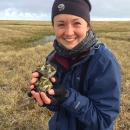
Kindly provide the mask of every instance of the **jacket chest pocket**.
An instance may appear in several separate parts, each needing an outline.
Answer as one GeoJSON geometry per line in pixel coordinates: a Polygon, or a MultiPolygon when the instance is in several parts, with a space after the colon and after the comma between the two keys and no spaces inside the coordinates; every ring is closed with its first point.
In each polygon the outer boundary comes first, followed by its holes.
{"type": "Polygon", "coordinates": [[[67,88],[72,88],[76,90],[78,90],[78,88],[80,80],[80,75],[76,73],[72,73],[67,75],[66,75],[63,81],[63,84],[62,85],[67,88]]]}

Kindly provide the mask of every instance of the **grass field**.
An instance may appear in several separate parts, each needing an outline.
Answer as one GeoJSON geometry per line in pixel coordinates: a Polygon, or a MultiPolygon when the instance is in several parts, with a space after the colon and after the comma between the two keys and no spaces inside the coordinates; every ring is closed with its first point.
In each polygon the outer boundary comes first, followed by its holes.
{"type": "MultiPolygon", "coordinates": [[[[52,43],[35,45],[29,44],[29,42],[34,41],[41,38],[46,35],[54,34],[53,29],[51,25],[51,22],[41,21],[0,21],[0,81],[0,130],[48,130],[48,126],[47,124],[49,119],[53,113],[44,108],[39,107],[32,98],[27,98],[27,92],[29,92],[29,82],[31,78],[31,74],[34,69],[39,65],[45,63],[45,58],[49,52],[53,49],[52,43]]],[[[120,64],[122,73],[122,85],[123,89],[121,97],[121,111],[115,122],[114,130],[130,130],[130,50],[130,22],[119,22],[92,22],[91,24],[92,28],[95,32],[100,41],[105,43],[111,50],[117,58],[120,64]]]]}

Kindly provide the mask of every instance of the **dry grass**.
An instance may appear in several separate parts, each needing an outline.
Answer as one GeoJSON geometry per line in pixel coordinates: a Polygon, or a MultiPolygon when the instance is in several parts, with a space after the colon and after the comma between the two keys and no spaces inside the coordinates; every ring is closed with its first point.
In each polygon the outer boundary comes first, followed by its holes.
{"type": "Polygon", "coordinates": [[[33,48],[23,49],[18,51],[14,51],[10,46],[5,46],[8,51],[7,50],[5,54],[5,48],[3,47],[0,54],[1,59],[0,62],[1,73],[0,76],[0,129],[3,130],[31,130],[36,130],[36,129],[40,130],[42,129],[47,130],[47,123],[49,118],[50,112],[43,108],[40,108],[35,102],[32,98],[28,98],[27,96],[27,92],[29,92],[29,82],[31,78],[31,73],[34,69],[35,71],[36,66],[40,64],[44,64],[45,61],[44,61],[47,54],[52,48],[52,43],[43,46],[39,45],[33,48]]]}
{"type": "Polygon", "coordinates": [[[53,29],[51,25],[51,22],[45,21],[36,21],[38,22],[34,21],[7,21],[1,20],[0,23],[0,44],[9,45],[13,46],[18,49],[30,47],[33,45],[29,44],[29,43],[41,38],[42,38],[46,35],[49,35],[54,34],[53,29]]]}
{"type": "MultiPolygon", "coordinates": [[[[48,26],[41,26],[43,24],[42,22],[18,21],[0,21],[0,29],[3,29],[0,35],[6,37],[0,45],[0,69],[1,67],[0,76],[0,130],[47,130],[48,128],[47,124],[49,119],[52,114],[47,109],[39,107],[32,98],[27,98],[27,93],[29,90],[29,83],[31,76],[31,71],[35,70],[36,66],[40,64],[44,64],[45,58],[49,52],[53,49],[52,44],[53,43],[49,43],[44,45],[31,46],[27,48],[22,48],[17,50],[13,43],[16,41],[12,41],[12,45],[6,43],[10,42],[11,43],[9,39],[14,38],[19,43],[16,45],[22,44],[17,39],[20,41],[25,39],[25,37],[30,38],[32,34],[34,36],[38,32],[42,31],[46,28],[46,30],[51,29],[50,22],[45,22],[44,24],[48,26]],[[18,39],[20,35],[23,39],[18,39]]],[[[92,22],[93,29],[97,34],[98,38],[99,36],[99,41],[104,42],[110,48],[117,58],[121,66],[123,80],[122,82],[123,90],[121,98],[121,111],[115,122],[115,130],[130,130],[130,94],[129,96],[130,90],[130,50],[129,52],[130,45],[129,38],[130,30],[129,25],[130,27],[130,22],[92,22]]]]}

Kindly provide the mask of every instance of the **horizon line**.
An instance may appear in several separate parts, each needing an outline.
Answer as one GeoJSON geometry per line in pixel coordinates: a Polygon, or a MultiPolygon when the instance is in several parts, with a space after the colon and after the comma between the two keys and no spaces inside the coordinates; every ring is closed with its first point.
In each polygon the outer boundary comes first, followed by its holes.
{"type": "MultiPolygon", "coordinates": [[[[130,18],[91,18],[91,21],[130,21],[130,18]]],[[[45,19],[0,19],[0,21],[3,20],[14,20],[18,21],[16,20],[21,21],[19,20],[24,21],[52,21],[48,19],[49,20],[45,19]]]]}

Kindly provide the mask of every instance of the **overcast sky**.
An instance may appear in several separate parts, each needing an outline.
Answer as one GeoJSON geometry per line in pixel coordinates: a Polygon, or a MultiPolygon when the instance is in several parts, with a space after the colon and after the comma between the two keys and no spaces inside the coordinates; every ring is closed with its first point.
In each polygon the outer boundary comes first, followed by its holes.
{"type": "MultiPolygon", "coordinates": [[[[54,0],[0,0],[0,20],[51,20],[51,7],[53,3],[54,0]]],[[[90,14],[91,14],[91,20],[106,19],[129,19],[130,21],[130,0],[90,0],[90,1],[92,5],[92,10],[90,14]]]]}

